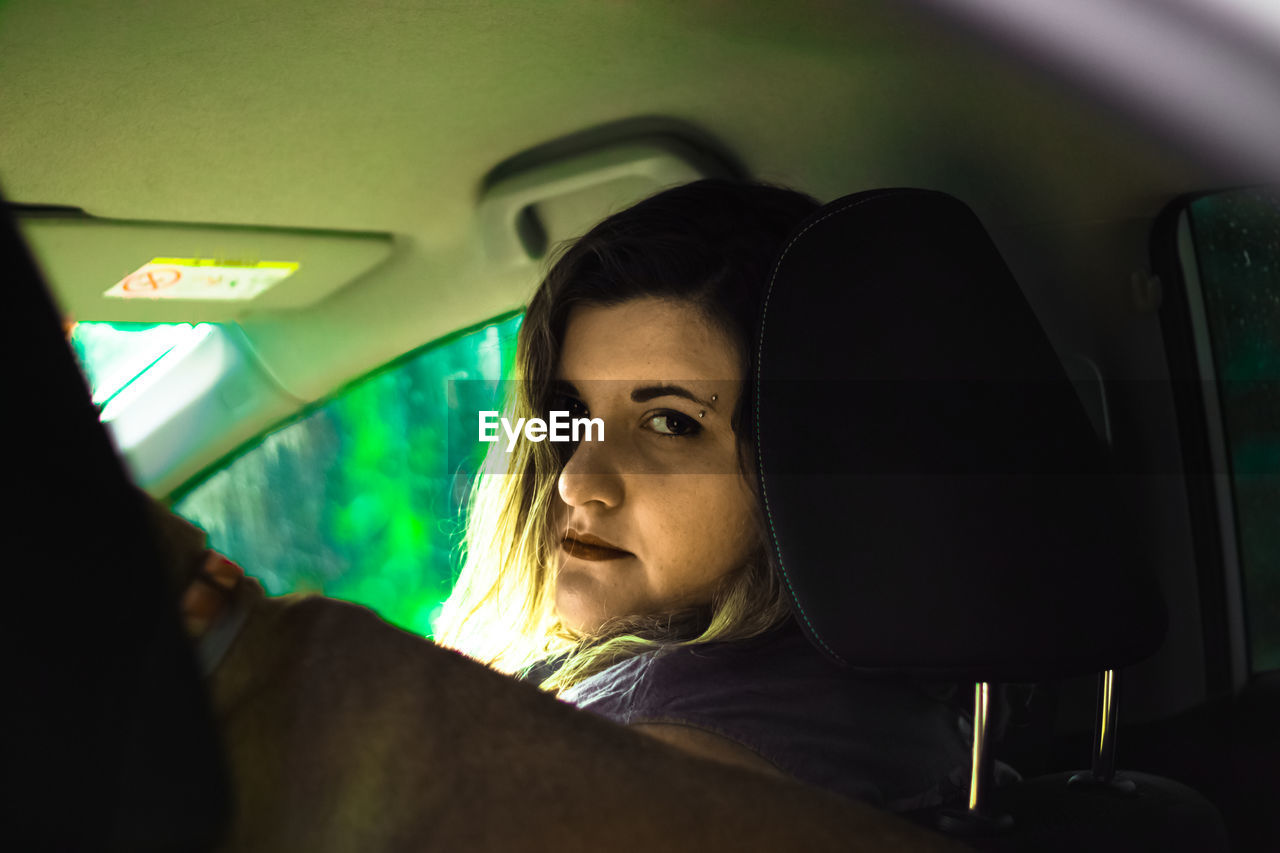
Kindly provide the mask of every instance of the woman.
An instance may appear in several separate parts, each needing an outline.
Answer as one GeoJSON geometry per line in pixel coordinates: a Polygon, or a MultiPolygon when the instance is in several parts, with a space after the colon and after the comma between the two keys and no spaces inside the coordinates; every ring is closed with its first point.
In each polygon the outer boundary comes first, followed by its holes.
{"type": "Polygon", "coordinates": [[[450,606],[447,640],[511,672],[530,674],[564,699],[657,737],[644,737],[390,626],[362,607],[315,596],[264,597],[238,567],[206,549],[202,533],[153,505],[160,560],[183,595],[182,611],[197,647],[228,776],[231,804],[222,849],[276,851],[598,849],[731,850],[952,850],[948,841],[858,802],[778,777],[787,776],[894,805],[909,740],[931,759],[906,788],[931,788],[948,754],[919,723],[950,713],[908,691],[853,682],[823,660],[793,631],[761,531],[750,458],[749,356],[763,282],[784,235],[815,203],[794,193],[744,184],[704,183],[662,194],[604,223],[562,256],[530,306],[520,345],[521,382],[511,408],[525,414],[565,409],[603,419],[608,440],[595,444],[521,443],[505,476],[492,468],[475,494],[466,567],[450,606]],[[838,758],[816,773],[804,758],[833,745],[838,758]]]}
{"type": "Polygon", "coordinates": [[[508,418],[544,417],[556,409],[603,420],[605,441],[573,444],[520,441],[510,454],[497,444],[473,495],[464,568],[445,610],[439,640],[508,673],[522,674],[569,702],[706,757],[789,776],[901,811],[935,804],[954,788],[949,775],[963,776],[969,752],[953,710],[924,688],[851,678],[822,659],[796,630],[765,536],[755,473],[750,387],[751,361],[770,272],[787,236],[819,204],[797,192],[756,184],[704,180],[658,194],[600,223],[558,257],[531,302],[517,343],[517,380],[508,418]]]}
{"type": "MultiPolygon", "coordinates": [[[[518,342],[517,373],[506,416],[512,421],[562,411],[603,420],[605,440],[575,444],[518,440],[511,452],[496,442],[472,494],[463,569],[439,625],[438,640],[503,672],[519,676],[579,707],[703,757],[805,782],[900,812],[936,805],[966,781],[970,751],[960,715],[945,701],[950,689],[855,677],[825,660],[796,628],[764,531],[755,472],[751,388],[752,357],[769,275],[789,233],[819,206],[813,199],[789,190],[746,182],[703,181],[662,192],[603,221],[558,256],[530,303],[518,342]]],[[[210,620],[207,589],[189,589],[185,612],[197,629],[210,620]]],[[[215,582],[232,583],[238,569],[212,555],[207,570],[215,582]]]]}

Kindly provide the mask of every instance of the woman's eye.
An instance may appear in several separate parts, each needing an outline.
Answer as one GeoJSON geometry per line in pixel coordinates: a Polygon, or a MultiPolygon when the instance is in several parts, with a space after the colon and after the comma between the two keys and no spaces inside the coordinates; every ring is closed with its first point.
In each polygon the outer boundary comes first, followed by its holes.
{"type": "Polygon", "coordinates": [[[584,403],[576,398],[566,395],[559,395],[552,402],[551,411],[567,411],[570,418],[588,417],[588,409],[584,403]]]}
{"type": "Polygon", "coordinates": [[[645,422],[646,428],[660,435],[669,436],[690,436],[695,435],[701,430],[701,426],[693,419],[688,416],[676,412],[666,411],[649,416],[645,422]]]}

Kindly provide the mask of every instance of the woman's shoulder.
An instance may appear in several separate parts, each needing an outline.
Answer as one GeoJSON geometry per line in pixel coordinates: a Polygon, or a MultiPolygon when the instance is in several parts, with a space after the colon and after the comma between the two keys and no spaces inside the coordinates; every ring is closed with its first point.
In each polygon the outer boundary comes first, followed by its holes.
{"type": "Polygon", "coordinates": [[[562,699],[625,724],[659,719],[677,714],[721,711],[732,708],[743,711],[746,704],[767,704],[771,698],[785,699],[785,703],[795,706],[800,685],[838,691],[849,689],[849,674],[823,657],[790,621],[762,635],[741,640],[659,648],[628,658],[596,674],[563,693],[562,699]]]}
{"type": "Polygon", "coordinates": [[[791,623],[771,632],[749,640],[681,647],[646,653],[616,664],[561,695],[579,707],[628,726],[644,723],[679,723],[725,737],[749,748],[792,776],[851,796],[892,806],[934,789],[939,780],[969,757],[956,709],[946,702],[939,686],[869,677],[832,663],[791,623]]]}

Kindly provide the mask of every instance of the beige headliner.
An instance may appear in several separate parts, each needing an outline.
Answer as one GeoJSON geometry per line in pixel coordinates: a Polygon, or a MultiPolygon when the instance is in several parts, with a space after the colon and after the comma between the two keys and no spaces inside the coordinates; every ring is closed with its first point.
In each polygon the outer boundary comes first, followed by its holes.
{"type": "Polygon", "coordinates": [[[638,116],[663,116],[691,123],[722,142],[756,176],[795,185],[825,199],[872,186],[913,185],[949,190],[971,203],[992,229],[1034,302],[1051,307],[1058,338],[1092,335],[1069,318],[1119,315],[1127,307],[1129,273],[1142,264],[1145,223],[1173,194],[1202,186],[1207,179],[1152,138],[942,29],[875,3],[810,0],[803,2],[332,2],[60,2],[12,0],[0,8],[0,180],[9,201],[80,206],[95,216],[128,219],[384,232],[395,238],[391,260],[311,308],[251,314],[242,324],[262,359],[289,394],[306,401],[426,341],[521,305],[534,285],[535,268],[503,273],[487,265],[477,237],[476,204],[483,177],[498,163],[524,149],[601,123],[638,116]]]}
{"type": "MultiPolygon", "coordinates": [[[[521,305],[534,285],[535,269],[499,274],[485,260],[475,211],[483,178],[496,164],[534,145],[613,120],[661,115],[698,126],[733,152],[753,175],[798,186],[824,199],[875,186],[912,185],[947,190],[969,202],[987,224],[1057,346],[1093,357],[1108,378],[1168,378],[1159,323],[1133,296],[1132,280],[1144,281],[1150,218],[1176,194],[1224,182],[1178,156],[1172,145],[945,30],[894,11],[899,1],[799,0],[768,2],[741,0],[577,0],[516,3],[298,0],[180,3],[167,0],[11,0],[0,8],[0,183],[14,202],[77,205],[101,217],[387,233],[394,239],[391,259],[310,308],[248,317],[242,326],[283,393],[249,411],[218,440],[193,452],[154,491],[162,494],[307,402],[417,345],[521,305]]],[[[1174,480],[1145,477],[1147,522],[1176,616],[1164,654],[1127,675],[1133,720],[1188,706],[1202,695],[1196,579],[1185,504],[1174,480]]],[[[1116,429],[1131,454],[1157,454],[1175,440],[1173,404],[1139,397],[1115,400],[1116,429]]]]}

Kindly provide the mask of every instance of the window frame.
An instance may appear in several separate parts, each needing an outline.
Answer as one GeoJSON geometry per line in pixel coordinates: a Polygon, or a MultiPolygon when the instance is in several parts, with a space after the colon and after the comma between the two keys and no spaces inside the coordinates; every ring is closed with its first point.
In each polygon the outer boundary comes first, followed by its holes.
{"type": "Polygon", "coordinates": [[[1150,245],[1152,268],[1163,288],[1159,315],[1172,387],[1182,459],[1182,474],[1188,502],[1194,558],[1199,584],[1206,686],[1210,695],[1239,695],[1252,685],[1280,680],[1280,669],[1253,670],[1249,626],[1231,456],[1214,348],[1192,224],[1192,206],[1198,200],[1223,193],[1261,188],[1231,187],[1182,195],[1167,205],[1154,222],[1150,245]]]}

